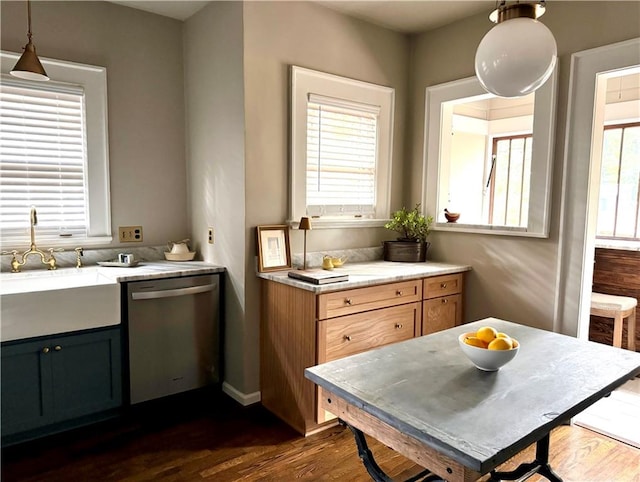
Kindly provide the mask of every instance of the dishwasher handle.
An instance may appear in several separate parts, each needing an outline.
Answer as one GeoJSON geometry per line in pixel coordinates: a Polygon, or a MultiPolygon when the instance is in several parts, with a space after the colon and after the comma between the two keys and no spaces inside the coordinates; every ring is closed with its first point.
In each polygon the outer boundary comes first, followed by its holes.
{"type": "Polygon", "coordinates": [[[203,285],[191,287],[144,292],[135,292],[131,293],[132,300],[141,300],[156,299],[189,295],[201,293],[210,292],[216,288],[216,284],[206,284],[208,285],[203,285]]]}

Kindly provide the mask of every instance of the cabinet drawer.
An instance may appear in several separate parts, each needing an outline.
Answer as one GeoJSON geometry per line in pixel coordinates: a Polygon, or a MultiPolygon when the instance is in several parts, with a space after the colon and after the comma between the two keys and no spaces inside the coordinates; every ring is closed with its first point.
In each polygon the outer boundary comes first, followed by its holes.
{"type": "Polygon", "coordinates": [[[462,294],[457,294],[423,301],[422,326],[422,335],[430,334],[460,325],[462,321],[462,294]]]}
{"type": "Polygon", "coordinates": [[[411,303],[403,305],[332,319],[320,321],[318,327],[319,332],[318,337],[318,364],[359,353],[377,347],[413,338],[416,327],[420,327],[421,309],[421,303],[411,303]]]}
{"type": "Polygon", "coordinates": [[[462,292],[463,274],[459,272],[458,274],[446,275],[427,278],[424,279],[423,288],[423,299],[429,299],[461,293],[462,292]]]}
{"type": "Polygon", "coordinates": [[[359,313],[365,311],[419,301],[421,300],[422,280],[408,281],[324,294],[318,295],[318,320],[359,313]]]}

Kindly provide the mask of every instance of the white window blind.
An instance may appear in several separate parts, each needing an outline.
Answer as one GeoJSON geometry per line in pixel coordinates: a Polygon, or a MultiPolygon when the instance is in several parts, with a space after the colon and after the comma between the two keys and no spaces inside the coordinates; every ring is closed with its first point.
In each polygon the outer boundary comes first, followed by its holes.
{"type": "Polygon", "coordinates": [[[87,162],[85,108],[85,97],[82,87],[53,84],[44,86],[3,78],[0,93],[0,226],[3,244],[10,244],[13,239],[23,239],[28,230],[30,205],[36,206],[38,215],[37,240],[63,236],[86,237],[88,224],[86,170],[87,162]]]}
{"type": "Polygon", "coordinates": [[[376,168],[378,141],[378,120],[380,107],[317,95],[310,93],[307,105],[307,142],[306,183],[307,213],[312,216],[334,216],[338,215],[371,216],[375,214],[376,198],[376,168]]]}

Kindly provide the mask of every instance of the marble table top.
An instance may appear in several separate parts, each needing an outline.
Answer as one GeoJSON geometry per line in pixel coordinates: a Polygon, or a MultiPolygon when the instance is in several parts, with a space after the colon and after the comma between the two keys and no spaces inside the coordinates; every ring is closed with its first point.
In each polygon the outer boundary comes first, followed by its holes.
{"type": "Polygon", "coordinates": [[[310,380],[391,426],[447,456],[480,473],[486,473],[538,440],[553,428],[565,422],[640,372],[640,354],[571,337],[492,318],[488,318],[430,335],[416,338],[306,369],[305,374],[310,380]],[[458,347],[458,335],[488,324],[518,339],[520,343],[519,353],[512,361],[494,373],[478,370],[458,347]]]}
{"type": "Polygon", "coordinates": [[[410,280],[434,276],[459,273],[471,270],[471,266],[427,261],[419,263],[405,263],[382,261],[371,261],[369,262],[347,263],[342,267],[333,269],[332,274],[348,274],[348,281],[321,285],[317,285],[293,279],[288,277],[288,271],[257,273],[260,278],[285,284],[317,293],[370,286],[378,284],[410,280]]]}

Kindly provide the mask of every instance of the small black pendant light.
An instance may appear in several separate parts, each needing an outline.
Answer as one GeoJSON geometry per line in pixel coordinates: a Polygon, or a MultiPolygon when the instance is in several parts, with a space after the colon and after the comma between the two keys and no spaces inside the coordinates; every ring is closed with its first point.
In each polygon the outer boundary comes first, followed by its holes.
{"type": "Polygon", "coordinates": [[[30,1],[27,0],[28,24],[28,42],[24,48],[24,52],[10,73],[13,76],[29,80],[42,81],[48,81],[49,79],[40,61],[37,56],[35,46],[32,42],[31,21],[31,10],[30,1]]]}

